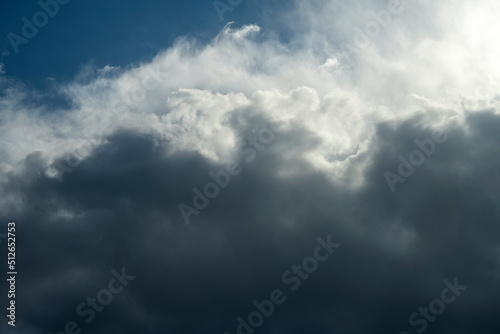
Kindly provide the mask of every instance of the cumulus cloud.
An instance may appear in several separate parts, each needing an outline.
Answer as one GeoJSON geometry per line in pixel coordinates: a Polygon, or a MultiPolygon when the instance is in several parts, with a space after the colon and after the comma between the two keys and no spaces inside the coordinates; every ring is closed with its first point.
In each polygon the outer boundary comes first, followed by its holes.
{"type": "Polygon", "coordinates": [[[123,67],[109,65],[97,70],[87,66],[76,79],[56,88],[70,102],[67,108],[44,105],[39,93],[10,77],[0,76],[1,201],[2,219],[19,221],[20,251],[24,269],[19,299],[24,309],[18,325],[27,333],[60,332],[67,321],[76,320],[75,306],[108,284],[111,269],[127,268],[138,278],[89,326],[79,321],[87,333],[236,332],[237,318],[251,313],[253,300],[264,300],[274,288],[286,290],[287,300],[259,330],[275,333],[326,332],[372,333],[412,331],[407,317],[439,296],[444,280],[458,278],[470,288],[435,321],[429,321],[429,331],[442,333],[499,332],[493,311],[498,308],[499,249],[498,236],[498,152],[499,145],[498,48],[490,39],[497,23],[498,3],[487,0],[475,4],[454,0],[437,3],[429,1],[403,1],[402,10],[363,47],[356,46],[356,34],[391,4],[384,1],[357,1],[343,4],[333,1],[299,2],[281,17],[292,37],[287,43],[256,25],[229,24],[208,44],[183,36],[149,62],[123,67]],[[312,253],[317,238],[330,236],[343,246],[292,294],[280,275],[312,253]],[[220,172],[236,161],[243,170],[186,226],[178,204],[193,205],[194,191],[213,181],[209,172],[220,172]],[[435,131],[446,133],[447,141],[435,144],[433,153],[392,191],[384,175],[388,170],[397,175],[401,157],[408,160],[420,141],[432,138],[435,131]],[[251,163],[243,153],[262,128],[272,129],[273,141],[255,153],[251,163]]]}

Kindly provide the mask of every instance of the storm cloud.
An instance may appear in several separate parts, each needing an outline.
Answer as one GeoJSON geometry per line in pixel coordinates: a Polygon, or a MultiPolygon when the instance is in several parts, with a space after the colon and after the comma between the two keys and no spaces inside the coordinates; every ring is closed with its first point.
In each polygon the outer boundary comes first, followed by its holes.
{"type": "Polygon", "coordinates": [[[18,275],[16,328],[5,324],[5,333],[137,333],[423,333],[498,333],[500,258],[500,156],[500,121],[496,79],[498,47],[487,41],[485,22],[492,22],[499,5],[490,0],[474,4],[451,0],[440,3],[405,1],[367,47],[356,46],[356,34],[379,13],[396,5],[380,1],[357,1],[350,3],[307,1],[278,14],[289,41],[256,24],[228,23],[209,43],[185,36],[147,62],[127,66],[83,67],[74,79],[43,93],[8,75],[1,75],[0,217],[2,222],[16,221],[18,275]],[[273,292],[281,291],[281,303],[273,302],[273,292]],[[88,298],[95,298],[102,308],[90,306],[88,298]],[[191,210],[187,221],[183,205],[191,210]]]}

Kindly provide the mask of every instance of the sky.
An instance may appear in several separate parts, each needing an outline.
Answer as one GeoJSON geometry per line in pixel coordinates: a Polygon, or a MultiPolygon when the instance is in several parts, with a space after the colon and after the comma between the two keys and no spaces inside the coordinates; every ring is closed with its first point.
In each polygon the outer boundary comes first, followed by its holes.
{"type": "Polygon", "coordinates": [[[249,334],[257,333],[445,334],[498,334],[500,301],[500,155],[500,48],[495,41],[500,5],[496,0],[467,1],[463,0],[343,0],[99,1],[59,0],[23,1],[1,0],[0,7],[0,245],[4,270],[0,291],[2,306],[1,334],[172,333],[249,334]]]}

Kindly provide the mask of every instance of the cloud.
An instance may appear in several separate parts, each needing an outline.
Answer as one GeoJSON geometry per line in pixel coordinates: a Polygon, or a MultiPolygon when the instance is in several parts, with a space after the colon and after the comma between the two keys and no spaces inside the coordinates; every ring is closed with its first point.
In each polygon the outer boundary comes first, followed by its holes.
{"type": "Polygon", "coordinates": [[[281,282],[281,274],[309,254],[317,237],[332,234],[343,246],[331,260],[302,286],[265,326],[285,328],[306,328],[312,321],[320,333],[335,328],[396,331],[408,327],[407,318],[418,306],[435,298],[443,279],[458,276],[470,288],[445,316],[447,320],[433,324],[436,330],[448,325],[458,332],[476,328],[480,324],[472,319],[466,326],[458,319],[466,314],[494,330],[496,322],[477,311],[479,304],[497,308],[498,242],[493,236],[498,233],[496,196],[498,160],[489,154],[499,143],[495,129],[500,119],[489,111],[472,115],[467,121],[469,133],[459,128],[448,132],[449,139],[393,196],[383,177],[383,171],[397,167],[396,155],[414,150],[413,138],[428,138],[431,130],[419,126],[415,118],[396,129],[381,124],[372,143],[379,150],[366,170],[364,186],[353,189],[332,182],[299,157],[288,157],[275,148],[287,144],[291,138],[308,138],[307,130],[278,133],[272,145],[237,177],[188,228],[177,210],[177,204],[191,198],[191,187],[206,182],[208,171],[222,168],[196,152],[164,154],[170,148],[159,146],[155,137],[129,132],[112,135],[61,182],[36,172],[42,162],[34,156],[16,176],[12,175],[2,189],[19,194],[24,204],[11,212],[16,219],[25,223],[17,232],[26,240],[18,255],[26,259],[20,299],[30,315],[24,320],[41,331],[55,330],[71,319],[83,321],[74,312],[76,305],[107,282],[109,270],[126,266],[137,277],[128,294],[120,295],[109,314],[99,314],[94,326],[85,329],[91,332],[114,325],[120,330],[140,328],[147,332],[184,329],[194,332],[201,331],[208,323],[212,332],[224,332],[236,328],[236,316],[247,313],[253,299],[261,300],[273,288],[289,288],[281,282]],[[286,178],[279,171],[289,165],[303,165],[302,173],[286,178]],[[39,308],[40,303],[49,303],[46,308],[39,308]],[[35,203],[44,210],[34,210],[35,203]],[[484,188],[485,177],[490,185],[484,188]]]}
{"type": "Polygon", "coordinates": [[[497,46],[487,38],[498,5],[492,0],[474,4],[449,0],[441,3],[404,1],[404,10],[365,47],[346,57],[341,48],[342,43],[354,43],[355,27],[361,28],[389,4],[379,1],[357,1],[340,6],[332,1],[300,3],[281,17],[291,31],[291,41],[286,43],[261,26],[229,24],[207,45],[186,36],[148,62],[124,67],[84,68],[77,78],[56,88],[69,102],[68,108],[53,108],[42,102],[41,94],[9,77],[0,77],[1,201],[2,220],[18,221],[19,254],[24,270],[19,282],[20,328],[29,333],[59,332],[67,321],[76,320],[87,333],[234,332],[238,316],[251,313],[253,300],[267,299],[272,288],[288,289],[280,275],[310,254],[318,237],[330,236],[343,246],[268,319],[261,328],[269,332],[366,333],[413,331],[407,319],[421,305],[428,305],[443,289],[443,280],[457,278],[470,287],[427,330],[443,333],[498,332],[498,325],[491,310],[498,309],[499,248],[498,237],[498,166],[499,126],[497,46]],[[126,267],[137,279],[88,326],[74,311],[81,301],[107,286],[111,270],[126,267]],[[191,203],[194,189],[211,181],[209,172],[223,170],[227,163],[236,161],[244,168],[187,227],[179,211],[179,203],[191,203]],[[437,129],[449,136],[393,194],[383,173],[398,170],[398,156],[408,157],[417,147],[415,141],[430,138],[437,129]],[[264,127],[273,128],[273,141],[249,163],[241,150],[264,127]]]}
{"type": "MultiPolygon", "coordinates": [[[[419,110],[424,100],[440,102],[448,114],[464,119],[463,101],[469,99],[484,109],[496,106],[491,81],[499,74],[493,71],[495,61],[480,61],[479,55],[496,53],[492,43],[482,43],[483,49],[479,54],[472,47],[478,40],[466,23],[492,10],[495,4],[488,2],[475,9],[471,15],[463,3],[440,7],[432,18],[439,17],[445,24],[429,23],[418,38],[402,34],[412,21],[434,9],[433,5],[404,2],[404,9],[368,48],[359,50],[358,58],[344,58],[336,50],[342,40],[336,38],[336,44],[314,56],[306,49],[284,44],[273,38],[255,39],[261,29],[253,24],[234,29],[229,23],[209,45],[201,45],[195,40],[180,38],[171,49],[159,53],[151,62],[122,70],[110,65],[98,70],[96,79],[76,81],[59,88],[73,103],[72,110],[53,112],[48,117],[41,106],[27,110],[16,104],[22,97],[24,88],[13,89],[11,98],[3,102],[14,104],[6,109],[9,120],[3,127],[3,137],[20,143],[23,138],[26,147],[12,146],[7,165],[21,161],[35,147],[48,154],[48,160],[80,149],[82,157],[87,154],[93,141],[100,143],[103,138],[117,129],[126,128],[144,132],[161,132],[164,140],[174,141],[179,150],[194,149],[213,159],[227,159],[236,149],[233,128],[224,122],[237,117],[246,108],[257,114],[267,114],[270,120],[284,123],[297,122],[315,132],[321,142],[306,158],[326,172],[338,175],[337,171],[348,168],[348,162],[338,160],[364,150],[378,122],[392,120],[398,122],[419,110]],[[454,88],[460,95],[443,97],[442,90],[454,88]],[[456,18],[451,21],[441,16],[455,9],[456,18]],[[481,65],[471,69],[459,68],[473,62],[481,65]],[[397,54],[387,54],[383,47],[398,49],[397,54]],[[27,117],[37,120],[34,126],[26,121],[27,117]],[[452,46],[462,48],[453,52],[452,46]],[[464,43],[455,43],[458,38],[464,43]]],[[[320,20],[324,17],[316,12],[330,10],[327,5],[307,9],[300,7],[301,23],[320,20]]],[[[332,22],[331,31],[339,31],[338,23],[353,29],[369,18],[361,15],[348,26],[343,22],[332,22]]],[[[329,33],[314,26],[305,32],[330,37],[329,33]]],[[[387,8],[387,4],[373,3],[368,11],[387,8]]],[[[341,14],[345,12],[354,9],[343,7],[341,14]]]]}

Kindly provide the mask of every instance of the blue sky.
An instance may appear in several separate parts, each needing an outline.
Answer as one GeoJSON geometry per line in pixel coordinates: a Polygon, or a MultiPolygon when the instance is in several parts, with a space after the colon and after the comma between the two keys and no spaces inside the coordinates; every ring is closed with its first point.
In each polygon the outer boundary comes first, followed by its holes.
{"type": "Polygon", "coordinates": [[[47,78],[53,78],[60,82],[71,80],[82,66],[90,64],[100,68],[106,65],[123,66],[149,61],[161,50],[170,47],[175,39],[182,36],[194,37],[203,42],[211,40],[228,21],[236,21],[240,24],[255,23],[260,24],[267,20],[265,15],[259,15],[266,11],[283,10],[290,5],[285,1],[276,1],[261,8],[263,1],[244,1],[233,10],[224,12],[224,21],[220,20],[212,2],[208,1],[160,1],[150,0],[139,3],[135,1],[71,1],[67,4],[61,5],[59,13],[49,21],[29,43],[19,45],[19,54],[15,53],[7,35],[10,31],[20,35],[23,24],[21,18],[25,16],[31,20],[32,16],[41,9],[37,1],[29,0],[21,3],[14,1],[3,1],[0,5],[0,30],[2,38],[0,46],[4,55],[0,58],[5,64],[5,69],[9,75],[28,82],[39,88],[43,87],[47,78]]]}

